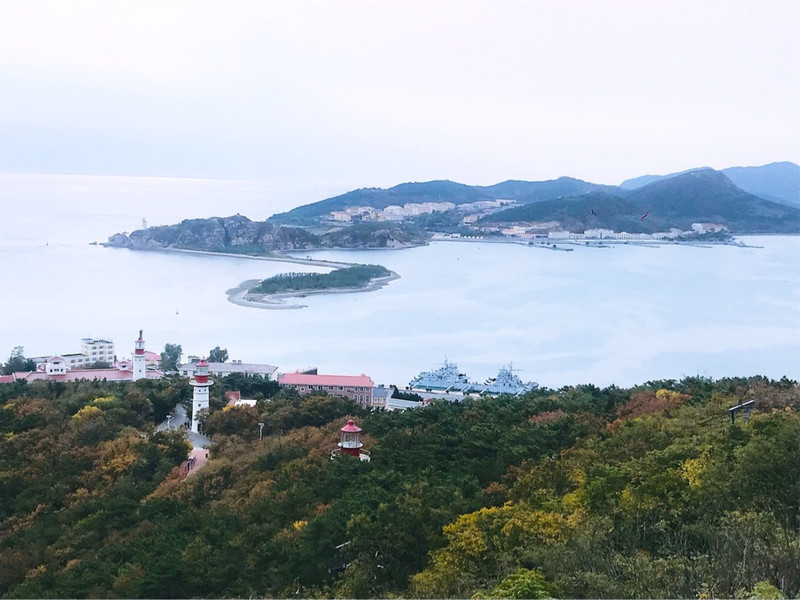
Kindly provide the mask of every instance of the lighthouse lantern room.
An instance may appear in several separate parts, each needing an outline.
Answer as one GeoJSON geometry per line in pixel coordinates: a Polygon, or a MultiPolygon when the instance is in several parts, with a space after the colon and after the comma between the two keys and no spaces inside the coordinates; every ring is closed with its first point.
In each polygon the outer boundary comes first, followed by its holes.
{"type": "Polygon", "coordinates": [[[345,426],[340,429],[340,441],[337,449],[332,452],[331,459],[335,458],[338,454],[346,454],[352,456],[357,457],[361,460],[366,462],[370,461],[370,455],[368,451],[362,449],[363,444],[360,440],[360,436],[361,428],[355,425],[354,420],[349,420],[345,426]]]}
{"type": "Polygon", "coordinates": [[[189,381],[193,388],[192,418],[191,429],[194,433],[199,433],[198,426],[198,415],[201,410],[208,410],[209,404],[209,387],[213,384],[213,380],[208,377],[208,364],[204,359],[196,364],[195,376],[189,381]]]}

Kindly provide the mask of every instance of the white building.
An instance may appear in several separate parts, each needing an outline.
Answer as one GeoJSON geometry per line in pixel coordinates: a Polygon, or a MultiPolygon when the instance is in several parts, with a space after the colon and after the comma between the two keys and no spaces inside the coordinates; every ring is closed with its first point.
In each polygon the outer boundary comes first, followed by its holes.
{"type": "MultiPolygon", "coordinates": [[[[108,363],[110,365],[115,362],[115,356],[114,345],[112,341],[103,339],[83,338],[81,341],[81,349],[80,353],[72,353],[60,354],[59,357],[68,369],[73,369],[84,368],[95,363],[100,362],[108,363]]],[[[49,357],[39,357],[32,359],[38,364],[43,364],[47,361],[49,357]]]]}
{"type": "Polygon", "coordinates": [[[115,360],[115,354],[113,342],[109,340],[89,338],[83,338],[81,341],[81,353],[91,358],[91,362],[96,362],[100,361],[112,364],[115,360]]]}
{"type": "Polygon", "coordinates": [[[585,238],[598,239],[612,239],[616,236],[614,230],[609,229],[597,228],[585,230],[584,234],[585,238]]]}
{"type": "MultiPolygon", "coordinates": [[[[245,375],[259,376],[265,379],[273,380],[278,367],[266,364],[244,363],[240,361],[230,361],[232,362],[221,363],[213,362],[207,363],[207,370],[209,374],[217,377],[221,377],[233,373],[239,373],[245,375]]],[[[184,377],[190,377],[194,376],[197,366],[197,362],[190,362],[178,367],[179,374],[184,377]]]]}

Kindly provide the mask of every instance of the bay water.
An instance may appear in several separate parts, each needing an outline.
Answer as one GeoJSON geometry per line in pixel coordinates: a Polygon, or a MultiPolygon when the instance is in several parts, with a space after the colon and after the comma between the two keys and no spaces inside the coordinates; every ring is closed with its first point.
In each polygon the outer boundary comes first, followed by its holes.
{"type": "Polygon", "coordinates": [[[152,225],[176,223],[184,219],[241,214],[257,220],[358,187],[340,183],[160,179],[66,175],[0,174],[0,361],[16,346],[23,346],[26,357],[79,351],[81,337],[112,338],[119,358],[129,355],[141,328],[149,351],[160,352],[166,343],[181,344],[184,354],[206,355],[215,346],[227,348],[232,359],[276,365],[283,372],[313,366],[328,374],[368,374],[376,383],[404,385],[419,372],[439,367],[446,357],[476,381],[496,375],[500,366],[511,364],[522,379],[550,387],[586,383],[627,386],[652,380],[697,375],[711,377],[762,375],[800,379],[800,236],[741,237],[749,247],[665,245],[650,247],[627,245],[560,252],[514,244],[485,242],[436,242],[420,248],[373,251],[354,250],[301,252],[296,255],[328,260],[380,264],[401,276],[374,292],[313,295],[297,300],[306,307],[298,310],[273,310],[242,307],[229,302],[225,291],[245,281],[291,271],[324,271],[317,267],[246,258],[171,252],[138,252],[95,245],[113,234],[152,225]]]}

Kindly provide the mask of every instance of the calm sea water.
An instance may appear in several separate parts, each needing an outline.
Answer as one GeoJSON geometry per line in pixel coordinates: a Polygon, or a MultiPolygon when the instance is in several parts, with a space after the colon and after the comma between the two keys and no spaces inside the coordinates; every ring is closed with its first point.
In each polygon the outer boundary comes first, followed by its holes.
{"type": "Polygon", "coordinates": [[[29,356],[79,351],[82,336],[112,338],[119,356],[128,355],[141,328],[149,350],[160,352],[165,343],[181,343],[185,354],[203,355],[217,345],[228,349],[231,358],[277,365],[282,372],[316,365],[321,373],[368,374],[378,383],[404,385],[420,371],[438,367],[446,357],[475,380],[494,376],[501,365],[512,363],[521,378],[552,387],[582,383],[628,386],[654,379],[701,375],[710,377],[760,375],[800,379],[800,237],[770,236],[741,238],[757,248],[683,246],[588,248],[557,252],[510,244],[441,242],[426,247],[394,251],[332,251],[301,253],[318,258],[382,264],[402,277],[377,292],[304,297],[305,309],[273,311],[241,307],[228,302],[225,291],[248,279],[263,278],[280,272],[315,269],[250,259],[157,252],[135,252],[89,245],[114,233],[140,228],[144,217],[150,225],[173,223],[188,218],[243,214],[256,220],[357,187],[327,184],[26,175],[0,174],[0,265],[3,283],[0,298],[0,355],[3,359],[19,344],[29,356]]]}

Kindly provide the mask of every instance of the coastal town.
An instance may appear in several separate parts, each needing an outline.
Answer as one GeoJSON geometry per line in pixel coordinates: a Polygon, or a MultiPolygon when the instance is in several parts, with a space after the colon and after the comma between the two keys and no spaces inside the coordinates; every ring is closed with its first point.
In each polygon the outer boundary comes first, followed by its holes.
{"type": "MultiPolygon", "coordinates": [[[[143,379],[160,379],[176,375],[187,379],[194,388],[193,413],[191,417],[191,431],[198,432],[197,412],[208,408],[208,389],[213,383],[212,378],[235,374],[277,382],[279,386],[294,390],[301,396],[319,392],[346,397],[364,408],[390,410],[404,410],[424,406],[436,399],[461,400],[468,396],[519,395],[539,387],[535,382],[523,382],[514,374],[512,365],[500,367],[498,375],[482,383],[471,381],[464,373],[460,373],[456,364],[445,359],[443,366],[431,371],[423,371],[404,388],[414,399],[396,397],[396,388],[382,383],[378,384],[367,374],[322,374],[315,366],[282,373],[277,366],[259,363],[247,363],[237,360],[220,362],[194,356],[171,372],[164,369],[162,354],[146,350],[142,330],[134,342],[132,355],[118,360],[113,341],[101,338],[82,338],[80,352],[28,358],[30,370],[15,371],[0,377],[0,383],[45,381],[60,382],[89,381],[137,381],[143,379]]],[[[230,406],[249,405],[256,403],[235,395],[229,398],[230,406]]]]}
{"type": "MultiPolygon", "coordinates": [[[[365,206],[352,206],[342,210],[331,211],[323,223],[399,222],[422,215],[429,215],[437,212],[456,211],[461,214],[460,225],[468,227],[474,227],[476,234],[499,235],[506,238],[527,240],[532,242],[555,241],[595,241],[599,240],[614,241],[668,241],[694,236],[728,231],[728,227],[722,223],[708,222],[696,222],[691,224],[691,229],[686,231],[673,227],[666,231],[647,233],[633,233],[598,227],[585,229],[582,233],[567,230],[557,221],[535,221],[490,225],[475,226],[482,217],[488,216],[506,208],[517,206],[517,201],[510,199],[496,199],[459,205],[452,202],[420,202],[391,205],[381,209],[365,206]]],[[[432,240],[467,238],[475,238],[457,233],[447,234],[433,234],[432,240]]],[[[649,216],[646,212],[639,218],[642,222],[649,216]]]]}

